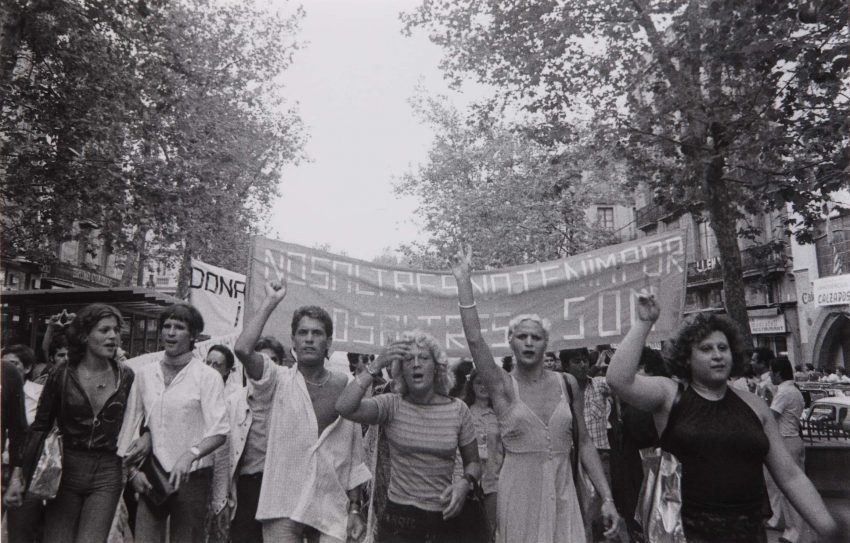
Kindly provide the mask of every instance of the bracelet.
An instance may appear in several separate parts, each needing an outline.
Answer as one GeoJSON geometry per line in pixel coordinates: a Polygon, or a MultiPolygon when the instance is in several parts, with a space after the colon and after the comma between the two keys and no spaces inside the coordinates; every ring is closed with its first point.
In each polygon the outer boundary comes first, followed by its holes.
{"type": "Polygon", "coordinates": [[[350,514],[359,514],[361,511],[361,506],[359,503],[355,502],[350,502],[348,506],[347,512],[350,514]]]}
{"type": "Polygon", "coordinates": [[[128,482],[132,481],[138,474],[140,470],[138,469],[134,469],[130,471],[132,472],[131,473],[128,478],[128,482]]]}
{"type": "Polygon", "coordinates": [[[460,303],[458,303],[458,307],[461,309],[468,309],[475,308],[476,306],[476,302],[473,301],[473,303],[469,305],[464,305],[460,303]]]}
{"type": "Polygon", "coordinates": [[[614,502],[613,498],[609,497],[608,498],[604,498],[602,501],[602,503],[611,502],[609,503],[614,503],[614,502]]]}

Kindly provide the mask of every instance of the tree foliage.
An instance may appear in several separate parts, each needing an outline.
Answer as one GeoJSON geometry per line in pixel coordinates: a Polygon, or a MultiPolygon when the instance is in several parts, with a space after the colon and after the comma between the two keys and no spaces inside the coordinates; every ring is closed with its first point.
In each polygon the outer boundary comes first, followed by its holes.
{"type": "Polygon", "coordinates": [[[184,1],[180,0],[48,1],[14,0],[6,16],[0,77],[3,116],[0,122],[0,166],[4,206],[13,227],[3,229],[3,254],[49,263],[55,256],[55,244],[72,236],[74,220],[87,219],[99,223],[106,247],[119,253],[146,251],[148,257],[174,259],[189,254],[231,269],[242,269],[247,261],[248,238],[276,196],[282,166],[299,158],[303,140],[300,120],[275,91],[298,46],[295,40],[301,10],[286,18],[267,12],[251,2],[184,1]]]}
{"type": "MultiPolygon", "coordinates": [[[[449,77],[458,80],[471,75],[497,89],[497,102],[521,107],[541,117],[535,137],[550,145],[569,138],[576,119],[589,118],[598,138],[622,149],[630,161],[630,178],[652,187],[656,203],[672,208],[704,211],[716,235],[721,256],[727,311],[748,331],[736,223],[744,214],[784,208],[788,204],[802,217],[801,226],[812,226],[831,192],[848,185],[848,33],[846,4],[837,0],[824,0],[801,15],[796,1],[784,0],[569,0],[452,2],[448,0],[426,0],[416,11],[402,16],[408,31],[422,27],[446,52],[442,65],[449,77]]],[[[802,229],[798,236],[805,241],[809,231],[802,229]]]]}
{"type": "Polygon", "coordinates": [[[443,269],[449,255],[456,251],[459,243],[471,243],[476,249],[478,265],[499,267],[529,262],[550,260],[588,250],[611,242],[612,235],[589,224],[584,212],[589,205],[602,202],[630,204],[618,188],[622,183],[624,173],[611,153],[606,163],[590,163],[590,157],[598,158],[602,153],[592,153],[581,145],[562,146],[560,150],[548,148],[529,138],[520,130],[492,118],[469,120],[440,100],[432,98],[417,102],[418,113],[434,128],[436,135],[426,163],[403,177],[397,185],[398,192],[417,196],[421,203],[417,212],[429,237],[426,242],[407,245],[403,249],[408,264],[420,267],[443,269]]]}

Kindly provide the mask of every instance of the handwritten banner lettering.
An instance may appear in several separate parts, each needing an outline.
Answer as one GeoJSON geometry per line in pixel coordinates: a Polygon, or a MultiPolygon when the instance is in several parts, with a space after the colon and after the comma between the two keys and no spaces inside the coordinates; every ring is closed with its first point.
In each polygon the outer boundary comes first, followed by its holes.
{"type": "MultiPolygon", "coordinates": [[[[520,314],[535,313],[551,321],[550,350],[619,342],[636,319],[636,294],[645,289],[657,294],[663,310],[650,339],[666,339],[679,322],[683,300],[686,250],[684,232],[676,231],[616,245],[555,261],[485,271],[474,274],[472,280],[484,335],[496,355],[509,354],[506,333],[509,320],[520,314]]],[[[437,272],[388,267],[258,236],[253,243],[246,299],[246,319],[262,303],[266,280],[286,280],[289,293],[270,318],[263,333],[289,341],[292,312],[301,305],[318,305],[327,310],[334,320],[334,349],[374,354],[405,330],[423,329],[438,338],[451,356],[468,355],[457,306],[457,287],[450,271],[437,272]]]]}

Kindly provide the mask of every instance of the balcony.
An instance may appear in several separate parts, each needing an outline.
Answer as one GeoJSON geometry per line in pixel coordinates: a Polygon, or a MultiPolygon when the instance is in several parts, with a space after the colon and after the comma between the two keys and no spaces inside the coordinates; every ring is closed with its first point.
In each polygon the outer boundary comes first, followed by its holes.
{"type": "Polygon", "coordinates": [[[647,227],[651,226],[660,221],[673,215],[674,214],[664,207],[655,204],[651,204],[635,210],[635,218],[636,227],[642,230],[647,227]]]}
{"type": "Polygon", "coordinates": [[[756,275],[767,275],[776,272],[784,272],[790,260],[785,251],[784,247],[773,244],[767,244],[750,247],[741,251],[741,260],[743,273],[744,277],[756,275]]]}
{"type": "MultiPolygon", "coordinates": [[[[766,276],[772,273],[785,271],[790,259],[786,254],[784,248],[777,249],[776,245],[768,244],[750,247],[741,251],[741,258],[742,270],[744,278],[760,275],[766,276]]],[[[721,282],[723,281],[722,269],[719,257],[687,263],[687,282],[689,286],[695,286],[721,282]]]]}

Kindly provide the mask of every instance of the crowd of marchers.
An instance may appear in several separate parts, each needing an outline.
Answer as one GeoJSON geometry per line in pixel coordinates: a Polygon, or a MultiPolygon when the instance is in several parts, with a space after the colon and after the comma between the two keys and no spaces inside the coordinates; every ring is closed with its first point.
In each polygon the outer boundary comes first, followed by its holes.
{"type": "Polygon", "coordinates": [[[331,370],[328,363],[334,335],[334,321],[322,306],[304,306],[293,311],[290,330],[275,331],[278,337],[290,336],[290,349],[262,330],[287,293],[285,283],[267,282],[263,302],[248,318],[233,349],[217,344],[201,360],[194,345],[204,328],[203,316],[188,302],[169,306],[159,317],[162,357],[133,371],[123,360],[120,311],[98,303],[52,319],[43,347],[47,363],[39,363],[30,348],[15,344],[2,349],[2,433],[9,460],[3,475],[5,524],[10,542],[103,542],[120,538],[142,542],[468,542],[535,543],[660,540],[636,515],[645,481],[640,451],[659,447],[681,463],[679,538],[664,541],[735,543],[767,542],[767,529],[782,529],[781,541],[797,543],[807,523],[826,541],[846,538],[805,473],[800,421],[806,400],[794,380],[847,379],[842,369],[823,377],[765,349],[748,350],[735,323],[715,313],[688,315],[660,353],[645,344],[661,309],[652,294],[638,296],[638,319],[614,350],[549,350],[549,322],[532,313],[513,317],[506,332],[512,355],[497,363],[482,333],[471,283],[471,252],[461,249],[450,262],[458,287],[458,309],[471,357],[451,364],[439,342],[424,329],[404,332],[375,355],[349,354],[349,374],[331,370]],[[61,445],[61,472],[51,497],[33,491],[34,480],[42,478],[49,435],[57,429],[61,445]]]}

